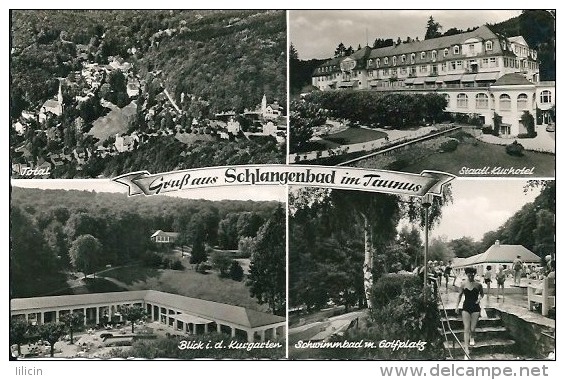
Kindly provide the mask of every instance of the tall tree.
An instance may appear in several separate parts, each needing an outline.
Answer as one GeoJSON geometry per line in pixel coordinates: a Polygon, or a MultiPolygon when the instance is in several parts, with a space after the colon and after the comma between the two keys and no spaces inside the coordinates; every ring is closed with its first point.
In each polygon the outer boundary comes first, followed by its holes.
{"type": "Polygon", "coordinates": [[[134,333],[135,323],[143,319],[147,316],[147,312],[142,306],[136,305],[129,305],[120,307],[120,312],[126,320],[131,322],[132,334],[134,333]]]}
{"type": "Polygon", "coordinates": [[[38,329],[39,335],[43,340],[47,341],[50,345],[50,356],[54,357],[55,348],[55,344],[60,340],[60,338],[66,334],[66,327],[64,323],[56,322],[51,322],[44,324],[40,325],[38,329]]]}
{"type": "Polygon", "coordinates": [[[432,16],[430,16],[427,22],[425,38],[426,40],[436,38],[441,36],[440,30],[441,32],[442,27],[439,23],[434,20],[432,16]]]}
{"type": "Polygon", "coordinates": [[[250,288],[251,296],[257,298],[260,305],[266,303],[274,314],[283,315],[286,313],[286,222],[284,209],[279,206],[274,212],[270,219],[261,227],[257,234],[256,244],[254,245],[250,263],[249,275],[247,283],[250,288]]]}
{"type": "Polygon", "coordinates": [[[97,238],[96,238],[88,234],[86,235],[82,235],[72,242],[69,252],[72,266],[76,270],[84,272],[85,276],[90,273],[95,274],[96,271],[101,264],[100,259],[100,255],[102,251],[102,246],[97,238]]]}
{"type": "Polygon", "coordinates": [[[191,254],[189,262],[192,264],[199,264],[206,261],[207,259],[207,255],[204,242],[202,238],[201,237],[197,237],[197,238],[193,240],[193,242],[191,254]]]}
{"type": "Polygon", "coordinates": [[[445,263],[454,258],[455,256],[453,250],[448,243],[445,237],[438,237],[432,238],[429,244],[428,255],[428,260],[442,261],[445,263]]]}
{"type": "Polygon", "coordinates": [[[298,52],[297,51],[292,42],[291,43],[289,49],[289,60],[293,61],[294,59],[295,61],[299,60],[298,52]]]}
{"type": "Polygon", "coordinates": [[[390,241],[391,235],[394,237],[395,229],[400,217],[400,210],[397,196],[379,193],[362,192],[342,190],[333,190],[331,194],[331,201],[343,216],[357,221],[363,226],[364,244],[364,255],[363,272],[365,297],[368,309],[372,309],[371,291],[373,286],[373,259],[375,252],[375,244],[378,239],[381,243],[386,240],[390,241]]]}
{"type": "Polygon", "coordinates": [[[69,331],[70,337],[70,344],[73,344],[73,334],[76,328],[77,327],[84,324],[84,314],[81,312],[73,312],[66,314],[61,318],[61,322],[64,323],[67,327],[69,331]]]}
{"type": "MultiPolygon", "coordinates": [[[[457,239],[453,239],[448,243],[453,252],[456,257],[460,258],[464,258],[472,256],[478,253],[482,253],[485,249],[480,251],[478,244],[470,237],[464,236],[457,239]]],[[[495,237],[491,242],[489,237],[488,249],[496,239],[495,237]]]]}
{"type": "Polygon", "coordinates": [[[334,57],[341,57],[346,55],[346,53],[347,49],[343,43],[344,42],[340,42],[338,46],[336,48],[334,52],[334,57]]]}
{"type": "Polygon", "coordinates": [[[403,248],[409,257],[413,267],[418,267],[416,266],[423,264],[419,260],[421,256],[422,247],[423,243],[421,238],[420,231],[413,225],[410,230],[405,224],[399,233],[398,242],[403,248]]]}
{"type": "Polygon", "coordinates": [[[10,344],[14,344],[17,345],[17,352],[19,357],[21,354],[21,345],[27,343],[30,337],[30,331],[32,327],[30,323],[24,319],[15,318],[11,318],[10,321],[9,338],[10,344]]]}
{"type": "Polygon", "coordinates": [[[294,101],[291,103],[290,124],[290,135],[289,148],[291,153],[295,153],[303,151],[312,137],[313,136],[314,128],[323,125],[326,121],[326,116],[325,112],[317,103],[306,100],[307,101],[294,101]]]}

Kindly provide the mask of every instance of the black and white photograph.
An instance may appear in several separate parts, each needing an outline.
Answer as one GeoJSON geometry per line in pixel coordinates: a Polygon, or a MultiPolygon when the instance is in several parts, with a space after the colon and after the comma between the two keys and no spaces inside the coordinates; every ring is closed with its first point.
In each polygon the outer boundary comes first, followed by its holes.
{"type": "Polygon", "coordinates": [[[556,98],[557,26],[556,9],[526,9],[525,2],[516,2],[515,9],[452,9],[453,3],[432,2],[419,9],[370,9],[377,5],[360,2],[357,9],[313,9],[321,4],[291,2],[284,4],[230,3],[210,1],[190,10],[185,3],[102,3],[94,4],[17,5],[5,13],[5,101],[8,126],[6,206],[5,330],[11,376],[150,377],[243,376],[247,378],[379,376],[383,378],[460,377],[557,378],[557,305],[556,98]]]}
{"type": "Polygon", "coordinates": [[[555,174],[555,12],[543,10],[347,10],[291,10],[289,14],[289,79],[290,83],[289,164],[343,165],[419,173],[423,170],[437,170],[460,176],[502,176],[506,177],[553,178],[555,174]]]}
{"type": "Polygon", "coordinates": [[[438,360],[555,360],[556,318],[555,181],[457,179],[446,188],[442,196],[412,199],[389,194],[303,187],[292,187],[289,194],[289,359],[438,360]]]}
{"type": "Polygon", "coordinates": [[[10,152],[13,178],[108,178],[138,170],[157,172],[224,165],[286,163],[286,111],[287,55],[286,11],[280,10],[11,10],[10,15],[10,152]]]}
{"type": "Polygon", "coordinates": [[[10,340],[12,357],[20,359],[65,358],[99,359],[124,358],[150,359],[159,358],[191,359],[196,358],[273,359],[286,357],[286,194],[283,187],[209,189],[180,192],[176,196],[128,197],[122,185],[104,180],[72,181],[71,180],[14,180],[12,184],[10,275],[10,340]]]}

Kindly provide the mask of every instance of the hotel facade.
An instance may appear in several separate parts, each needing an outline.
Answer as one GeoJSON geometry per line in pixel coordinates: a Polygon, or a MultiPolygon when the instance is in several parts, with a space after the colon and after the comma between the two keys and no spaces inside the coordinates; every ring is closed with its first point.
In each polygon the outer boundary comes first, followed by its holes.
{"type": "Polygon", "coordinates": [[[514,137],[527,131],[520,121],[523,111],[529,111],[535,118],[537,109],[541,111],[543,125],[550,121],[549,111],[555,104],[555,82],[540,82],[537,52],[529,47],[522,36],[506,38],[491,31],[488,26],[482,26],[474,31],[421,41],[417,40],[381,48],[365,47],[346,57],[336,57],[325,62],[315,69],[312,78],[312,85],[321,91],[347,89],[420,93],[434,92],[445,96],[448,102],[446,111],[477,115],[485,125],[491,125],[495,112],[502,117],[501,137],[514,137]]]}

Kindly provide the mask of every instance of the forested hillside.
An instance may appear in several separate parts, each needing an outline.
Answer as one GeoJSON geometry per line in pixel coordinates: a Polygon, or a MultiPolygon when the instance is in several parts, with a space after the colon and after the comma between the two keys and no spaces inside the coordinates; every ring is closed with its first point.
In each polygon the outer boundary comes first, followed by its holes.
{"type": "Polygon", "coordinates": [[[12,11],[11,58],[11,79],[12,117],[26,107],[35,108],[46,99],[57,93],[57,77],[66,77],[71,71],[80,70],[80,61],[76,54],[77,50],[86,51],[90,60],[105,64],[109,56],[119,56],[133,63],[142,79],[150,71],[161,71],[163,82],[176,99],[180,99],[182,92],[194,94],[209,101],[212,113],[227,109],[241,110],[256,107],[265,93],[282,104],[286,104],[286,16],[284,11],[241,11],[237,10],[215,11],[188,10],[178,11],[136,10],[68,10],[62,11],[35,10],[31,11],[12,11]]]}
{"type": "Polygon", "coordinates": [[[543,10],[526,10],[519,16],[490,26],[494,32],[502,34],[506,36],[523,36],[530,47],[538,51],[538,60],[540,64],[540,80],[555,80],[556,74],[556,35],[555,12],[543,10]]]}
{"type": "Polygon", "coordinates": [[[519,244],[529,249],[542,258],[546,255],[555,253],[555,230],[556,192],[555,181],[530,181],[528,185],[525,187],[525,191],[529,191],[535,187],[541,188],[541,193],[533,202],[525,205],[496,230],[490,231],[485,234],[480,245],[480,252],[483,252],[498,240],[503,244],[519,244]]]}

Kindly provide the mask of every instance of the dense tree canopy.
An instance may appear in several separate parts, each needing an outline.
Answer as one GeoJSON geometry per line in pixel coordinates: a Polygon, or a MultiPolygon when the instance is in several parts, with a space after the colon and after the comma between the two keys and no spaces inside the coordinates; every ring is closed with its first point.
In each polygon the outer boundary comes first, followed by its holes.
{"type": "MultiPolygon", "coordinates": [[[[289,303],[294,307],[304,305],[308,308],[322,308],[330,301],[348,308],[355,305],[371,307],[371,292],[374,278],[379,279],[383,274],[405,270],[411,270],[422,264],[420,231],[416,227],[422,224],[423,208],[420,200],[403,198],[388,194],[339,190],[303,188],[290,192],[289,197],[290,216],[289,221],[289,303]],[[397,228],[400,220],[409,221],[413,226],[410,231],[407,227],[398,232],[397,228]]],[[[430,208],[430,226],[434,226],[440,218],[443,205],[451,201],[451,191],[448,187],[443,197],[435,197],[430,208]]]]}
{"type": "MultiPolygon", "coordinates": [[[[58,289],[57,294],[68,294],[68,286],[65,281],[65,273],[74,263],[88,274],[109,264],[116,265],[140,261],[158,248],[150,241],[150,236],[157,230],[177,232],[186,238],[182,244],[189,248],[197,241],[205,255],[206,250],[217,245],[219,224],[228,215],[234,215],[234,230],[246,236],[241,236],[247,247],[245,255],[249,255],[258,229],[277,207],[278,202],[226,201],[190,200],[171,197],[138,197],[128,198],[125,194],[78,191],[28,189],[12,187],[10,268],[11,272],[11,297],[23,297],[49,295],[51,290],[58,289]],[[82,249],[85,238],[89,242],[98,241],[100,248],[96,256],[90,248],[82,249]],[[83,257],[88,258],[88,262],[81,261],[83,257]],[[20,205],[26,205],[25,210],[20,205]]],[[[239,241],[234,243],[237,250],[239,241]]]]}
{"type": "Polygon", "coordinates": [[[256,298],[260,304],[267,304],[273,313],[279,315],[286,315],[286,219],[284,210],[279,206],[272,215],[260,229],[257,234],[256,242],[253,247],[251,258],[248,280],[248,284],[250,287],[251,296],[256,298]]]}
{"type": "Polygon", "coordinates": [[[540,193],[533,202],[526,204],[497,229],[484,234],[480,247],[482,252],[489,248],[497,239],[502,244],[518,244],[523,246],[537,254],[538,256],[543,257],[548,254],[555,254],[555,200],[556,192],[555,181],[529,181],[528,185],[524,189],[528,192],[530,188],[536,187],[541,189],[540,193]]]}

